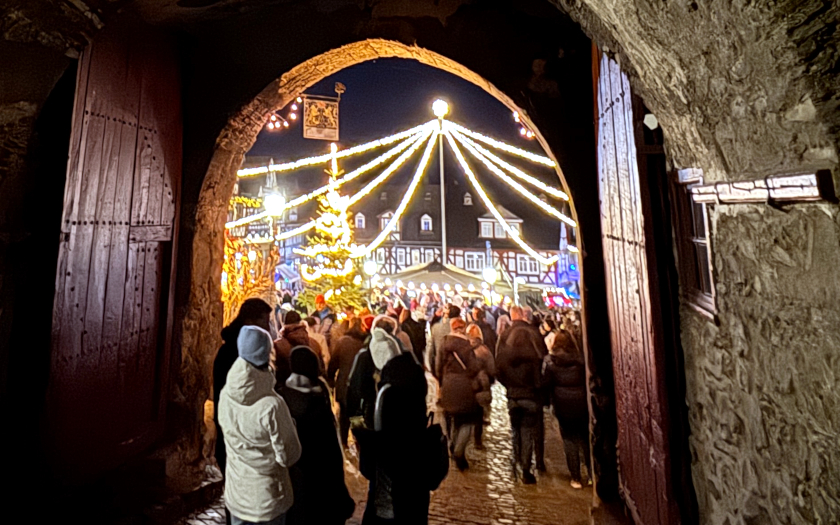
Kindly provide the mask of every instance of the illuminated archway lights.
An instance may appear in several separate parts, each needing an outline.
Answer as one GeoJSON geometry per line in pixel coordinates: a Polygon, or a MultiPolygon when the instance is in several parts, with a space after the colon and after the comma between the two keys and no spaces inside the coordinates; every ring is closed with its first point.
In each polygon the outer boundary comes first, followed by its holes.
{"type": "MultiPolygon", "coordinates": [[[[248,177],[269,173],[289,172],[300,168],[332,162],[333,171],[337,173],[336,159],[349,157],[394,144],[389,150],[358,168],[313,191],[284,202],[278,201],[268,210],[225,224],[228,229],[271,217],[321,196],[386,164],[385,168],[356,193],[345,198],[347,206],[352,206],[368,195],[407,162],[421,147],[425,147],[410,184],[397,209],[377,237],[365,246],[352,246],[351,259],[367,257],[394,233],[415,192],[426,172],[437,141],[445,139],[466,177],[486,207],[514,242],[541,264],[548,266],[558,261],[559,256],[546,257],[527,244],[520,235],[504,218],[479,181],[477,174],[467,161],[461,148],[512,189],[544,212],[575,228],[575,221],[525,187],[517,179],[557,199],[569,201],[568,195],[560,189],[548,185],[493,153],[490,148],[545,167],[556,167],[555,162],[547,157],[530,152],[468,129],[442,117],[448,112],[443,107],[444,102],[439,100],[433,109],[439,118],[393,135],[339,151],[333,143],[330,153],[285,163],[239,170],[238,177],[248,177]]],[[[317,224],[314,219],[301,226],[276,235],[275,240],[279,241],[311,231],[317,224]]]]}

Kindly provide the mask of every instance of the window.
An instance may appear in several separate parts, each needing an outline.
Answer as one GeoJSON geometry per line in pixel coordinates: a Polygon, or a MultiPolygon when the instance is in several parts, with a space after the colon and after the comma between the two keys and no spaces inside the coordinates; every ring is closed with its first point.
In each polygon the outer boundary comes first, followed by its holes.
{"type": "Polygon", "coordinates": [[[495,237],[498,238],[504,238],[506,237],[506,233],[502,225],[497,223],[495,224],[494,225],[495,237]]]}
{"type": "Polygon", "coordinates": [[[425,196],[425,200],[427,201],[431,201],[432,197],[432,196],[431,192],[426,192],[425,196]]]}
{"type": "Polygon", "coordinates": [[[425,213],[421,218],[421,231],[426,232],[431,232],[433,229],[432,217],[425,213]]]}
{"type": "Polygon", "coordinates": [[[380,195],[380,200],[384,201],[387,200],[387,192],[383,191],[380,195]]]}
{"type": "Polygon", "coordinates": [[[517,254],[516,261],[517,273],[521,274],[532,275],[539,275],[539,263],[533,258],[529,256],[521,254],[517,254]]]}
{"type": "Polygon", "coordinates": [[[673,189],[675,206],[673,207],[675,231],[677,232],[677,239],[679,259],[679,273],[684,299],[702,313],[713,316],[715,312],[715,294],[708,234],[708,221],[706,203],[695,203],[691,196],[691,187],[703,183],[703,172],[699,169],[684,169],[678,171],[673,189]]]}
{"type": "Polygon", "coordinates": [[[464,194],[463,199],[463,205],[466,206],[472,206],[473,202],[471,194],[468,192],[464,194]]]}
{"type": "Polygon", "coordinates": [[[509,224],[511,228],[511,229],[521,235],[521,224],[517,223],[511,223],[509,224]]]}
{"type": "Polygon", "coordinates": [[[366,227],[366,222],[365,215],[361,212],[356,214],[355,219],[355,228],[358,229],[365,229],[366,227]]]}
{"type": "Polygon", "coordinates": [[[399,265],[405,265],[406,259],[405,255],[405,250],[403,249],[398,249],[397,254],[397,261],[399,265]]]}
{"type": "Polygon", "coordinates": [[[485,265],[485,254],[480,252],[466,252],[465,255],[465,269],[469,271],[476,272],[480,272],[484,269],[485,265]]]}
{"type": "Polygon", "coordinates": [[[298,220],[298,216],[296,208],[291,208],[289,211],[289,221],[296,221],[298,220]]]}
{"type": "Polygon", "coordinates": [[[393,216],[393,212],[387,212],[380,216],[380,231],[384,231],[387,227],[389,222],[393,216]]]}
{"type": "Polygon", "coordinates": [[[489,222],[481,222],[480,224],[481,228],[481,232],[480,237],[485,238],[493,238],[493,223],[489,222]]]}
{"type": "Polygon", "coordinates": [[[434,254],[434,250],[428,249],[426,250],[425,251],[425,260],[424,262],[428,263],[433,261],[435,257],[434,254]]]}
{"type": "Polygon", "coordinates": [[[376,252],[376,262],[379,264],[384,264],[385,260],[385,253],[384,249],[377,249],[376,252]]]}
{"type": "Polygon", "coordinates": [[[411,255],[412,261],[412,265],[420,264],[422,252],[419,250],[412,250],[411,255]]]}

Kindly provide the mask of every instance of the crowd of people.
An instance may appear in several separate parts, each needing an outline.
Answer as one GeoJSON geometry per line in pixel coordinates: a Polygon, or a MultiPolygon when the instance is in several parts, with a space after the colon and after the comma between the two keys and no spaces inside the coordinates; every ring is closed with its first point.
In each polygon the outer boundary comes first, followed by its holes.
{"type": "Polygon", "coordinates": [[[492,386],[497,380],[506,390],[513,448],[511,473],[525,484],[537,483],[535,472],[544,472],[544,411],[549,405],[559,424],[573,488],[583,487],[582,461],[590,477],[586,381],[580,321],[576,310],[555,308],[538,312],[524,306],[492,307],[463,300],[446,302],[441,295],[428,292],[410,298],[396,295],[359,312],[352,308],[335,313],[321,295],[317,297],[315,311],[304,318],[290,293],[280,294],[277,308],[258,298],[245,300],[236,319],[222,331],[223,344],[214,363],[214,395],[217,430],[216,459],[225,477],[225,501],[229,524],[340,524],[352,515],[356,506],[344,482],[344,458],[352,440],[357,445],[359,470],[369,481],[363,524],[426,524],[431,491],[437,488],[448,472],[450,457],[461,472],[470,469],[466,453],[470,441],[480,451],[492,400],[492,386]],[[438,383],[436,402],[441,424],[434,423],[435,411],[429,412],[427,373],[438,383]]]}

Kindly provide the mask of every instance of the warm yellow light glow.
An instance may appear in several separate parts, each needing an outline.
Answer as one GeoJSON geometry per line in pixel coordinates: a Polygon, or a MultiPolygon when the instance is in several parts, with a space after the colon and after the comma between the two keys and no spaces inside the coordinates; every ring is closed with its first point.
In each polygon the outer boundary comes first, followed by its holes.
{"type": "Polygon", "coordinates": [[[363,266],[363,272],[369,276],[373,275],[377,272],[378,266],[376,262],[372,260],[366,260],[363,266]]]}
{"type": "Polygon", "coordinates": [[[452,126],[457,131],[497,149],[513,154],[531,161],[540,164],[550,167],[555,167],[555,162],[547,157],[535,154],[507,144],[470,130],[450,121],[446,121],[447,125],[452,126]]]}
{"type": "Polygon", "coordinates": [[[333,142],[330,144],[331,160],[331,174],[333,179],[337,177],[338,173],[338,167],[336,155],[338,149],[337,144],[333,142]]]}
{"type": "Polygon", "coordinates": [[[263,204],[265,208],[265,212],[272,216],[281,216],[286,208],[286,203],[285,199],[281,194],[271,193],[264,197],[263,204]]]}
{"type": "Polygon", "coordinates": [[[433,114],[439,118],[443,118],[449,111],[449,106],[447,102],[441,99],[438,99],[433,102],[432,106],[433,114]]]}
{"type": "Polygon", "coordinates": [[[409,282],[408,285],[407,284],[409,290],[414,290],[415,288],[415,284],[413,282],[409,282]]]}
{"type": "MultiPolygon", "coordinates": [[[[346,149],[338,151],[336,155],[339,159],[368,151],[376,148],[394,143],[427,130],[431,126],[438,127],[438,121],[431,121],[426,123],[393,135],[346,149]]],[[[240,177],[246,177],[259,175],[268,173],[270,171],[277,173],[296,169],[307,166],[322,164],[331,160],[332,154],[322,155],[300,159],[296,161],[253,168],[240,169],[236,174],[240,177]]]]}
{"type": "Polygon", "coordinates": [[[498,273],[493,267],[487,267],[482,270],[482,275],[485,281],[491,284],[496,282],[498,278],[498,273]]]}
{"type": "Polygon", "coordinates": [[[543,256],[537,252],[521,239],[518,231],[514,230],[505,220],[479,183],[475,175],[469,166],[461,151],[451,133],[443,131],[464,172],[470,182],[488,209],[511,238],[524,250],[542,264],[548,266],[556,262],[560,257],[555,256],[548,258],[543,256]]]}
{"type": "Polygon", "coordinates": [[[474,284],[470,283],[468,286],[468,291],[471,292],[475,292],[476,290],[474,284]]]}
{"type": "Polygon", "coordinates": [[[394,214],[387,224],[373,241],[366,246],[360,247],[351,256],[355,258],[367,256],[387,239],[396,229],[397,224],[408,205],[427,168],[432,151],[440,133],[435,132],[434,138],[428,141],[427,145],[413,178],[403,198],[394,214]]]}
{"type": "Polygon", "coordinates": [[[574,245],[568,245],[567,248],[569,252],[574,253],[579,253],[579,249],[574,245]]]}
{"type": "MultiPolygon", "coordinates": [[[[569,225],[575,227],[577,223],[552,206],[541,200],[535,195],[507,175],[497,166],[471,145],[467,138],[467,142],[459,140],[473,156],[482,162],[488,169],[523,196],[529,200],[545,212],[555,217],[569,225]]],[[[460,139],[457,133],[453,133],[455,137],[460,139]]]]}
{"type": "Polygon", "coordinates": [[[261,212],[256,214],[249,216],[233,221],[226,223],[225,226],[226,229],[231,229],[236,227],[245,225],[255,221],[267,218],[271,215],[267,212],[261,212]]]}

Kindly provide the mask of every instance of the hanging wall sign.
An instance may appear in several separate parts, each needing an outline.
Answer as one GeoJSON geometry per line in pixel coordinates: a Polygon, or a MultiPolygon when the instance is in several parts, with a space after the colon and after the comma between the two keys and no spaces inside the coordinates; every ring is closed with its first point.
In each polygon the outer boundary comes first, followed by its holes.
{"type": "Polygon", "coordinates": [[[321,99],[306,97],[304,101],[303,124],[303,138],[333,141],[339,141],[339,103],[337,99],[321,99]]]}

